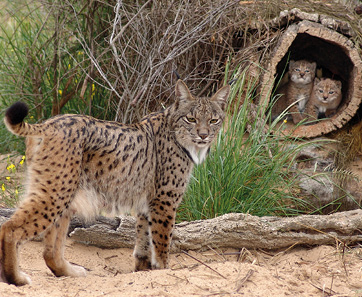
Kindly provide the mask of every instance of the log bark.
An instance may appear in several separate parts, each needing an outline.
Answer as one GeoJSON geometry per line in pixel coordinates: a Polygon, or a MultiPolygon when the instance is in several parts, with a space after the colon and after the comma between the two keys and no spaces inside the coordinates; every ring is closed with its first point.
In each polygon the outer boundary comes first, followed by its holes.
{"type": "MultiPolygon", "coordinates": [[[[327,215],[303,215],[295,217],[259,217],[243,214],[227,214],[213,219],[179,223],[175,227],[171,252],[176,252],[180,250],[203,250],[211,248],[249,248],[276,249],[289,247],[293,245],[310,245],[333,244],[340,242],[349,244],[358,242],[362,240],[362,209],[327,215]]],[[[92,245],[103,248],[134,248],[136,218],[129,216],[122,216],[114,219],[100,217],[94,222],[87,224],[82,223],[79,219],[73,219],[70,228],[70,236],[74,241],[88,245],[92,245]]],[[[0,222],[4,222],[12,214],[13,210],[0,209],[0,222]]]]}

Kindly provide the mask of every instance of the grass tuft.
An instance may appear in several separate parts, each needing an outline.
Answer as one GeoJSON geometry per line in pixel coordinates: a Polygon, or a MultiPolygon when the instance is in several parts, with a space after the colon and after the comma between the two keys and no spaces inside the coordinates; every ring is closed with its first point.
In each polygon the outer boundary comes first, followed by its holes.
{"type": "MultiPolygon", "coordinates": [[[[230,107],[237,106],[242,97],[246,99],[239,109],[228,118],[209,155],[204,163],[195,168],[186,194],[180,207],[178,221],[187,221],[212,218],[231,212],[241,212],[259,216],[272,215],[282,215],[287,216],[300,214],[302,210],[306,208],[306,202],[295,195],[298,187],[296,181],[298,173],[292,166],[297,155],[305,146],[311,144],[281,133],[282,126],[277,128],[277,119],[268,126],[262,116],[256,117],[255,122],[250,122],[250,114],[255,111],[251,110],[251,104],[256,98],[255,91],[256,81],[248,81],[246,78],[247,68],[232,86],[230,98],[230,107]],[[251,133],[247,133],[247,126],[251,125],[251,133]]],[[[260,115],[264,115],[268,107],[260,105],[256,112],[260,115]]]]}

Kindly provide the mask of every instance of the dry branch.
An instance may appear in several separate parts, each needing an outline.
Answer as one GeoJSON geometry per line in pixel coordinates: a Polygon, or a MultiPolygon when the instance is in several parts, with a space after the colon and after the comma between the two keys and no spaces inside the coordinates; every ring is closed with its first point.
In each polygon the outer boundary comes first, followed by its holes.
{"type": "MultiPolygon", "coordinates": [[[[210,247],[225,248],[251,248],[274,249],[283,248],[298,244],[317,245],[341,242],[349,244],[358,242],[362,240],[362,209],[337,213],[329,215],[303,215],[296,217],[259,217],[243,214],[227,214],[213,219],[181,223],[176,225],[173,240],[172,251],[209,249],[210,247]]],[[[122,247],[133,248],[135,239],[135,218],[128,216],[123,216],[113,219],[98,217],[95,222],[85,225],[76,219],[71,220],[70,235],[73,240],[88,245],[93,245],[104,248],[118,248],[122,247]]],[[[13,211],[6,209],[0,209],[0,223],[5,221],[13,211]]]]}

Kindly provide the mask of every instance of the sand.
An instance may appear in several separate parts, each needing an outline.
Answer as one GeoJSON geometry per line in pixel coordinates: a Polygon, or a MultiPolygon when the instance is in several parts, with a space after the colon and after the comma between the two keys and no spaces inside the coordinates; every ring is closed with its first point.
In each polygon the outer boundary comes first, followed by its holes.
{"type": "Polygon", "coordinates": [[[352,247],[334,246],[296,247],[281,251],[244,250],[211,250],[203,252],[188,252],[192,257],[184,253],[171,254],[170,269],[140,272],[133,272],[134,262],[131,249],[117,249],[109,250],[86,246],[68,240],[66,248],[66,258],[73,263],[84,266],[88,272],[87,276],[78,278],[65,277],[55,278],[46,266],[42,258],[42,250],[43,246],[41,242],[28,242],[21,248],[21,267],[32,279],[32,284],[21,287],[0,283],[0,296],[32,296],[36,297],[49,296],[75,297],[88,296],[245,296],[362,296],[362,249],[358,246],[352,247]]]}

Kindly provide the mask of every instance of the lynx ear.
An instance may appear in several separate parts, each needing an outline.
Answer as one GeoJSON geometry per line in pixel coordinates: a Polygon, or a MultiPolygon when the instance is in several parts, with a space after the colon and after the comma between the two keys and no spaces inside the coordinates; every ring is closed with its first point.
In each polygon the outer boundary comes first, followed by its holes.
{"type": "Polygon", "coordinates": [[[315,77],[314,81],[314,85],[317,85],[321,80],[317,77],[315,77]]]}
{"type": "Polygon", "coordinates": [[[177,98],[178,97],[180,101],[188,100],[194,100],[194,98],[191,94],[188,88],[185,83],[181,80],[179,79],[176,84],[175,89],[175,93],[177,98]]]}
{"type": "Polygon", "coordinates": [[[317,66],[316,62],[312,62],[311,64],[313,69],[314,69],[315,72],[317,66]]]}
{"type": "Polygon", "coordinates": [[[341,89],[342,87],[342,85],[341,81],[337,80],[335,82],[338,88],[341,89]]]}
{"type": "Polygon", "coordinates": [[[289,69],[293,69],[292,68],[295,62],[294,60],[290,60],[289,63],[289,69]]]}
{"type": "Polygon", "coordinates": [[[215,101],[219,104],[223,111],[224,110],[225,110],[226,105],[228,97],[230,91],[230,87],[228,84],[220,89],[212,96],[211,101],[215,101]]]}

